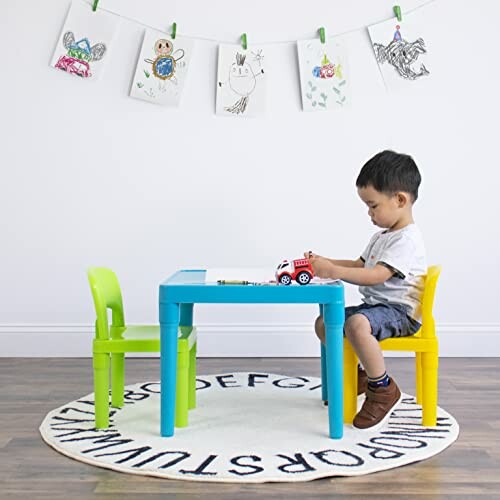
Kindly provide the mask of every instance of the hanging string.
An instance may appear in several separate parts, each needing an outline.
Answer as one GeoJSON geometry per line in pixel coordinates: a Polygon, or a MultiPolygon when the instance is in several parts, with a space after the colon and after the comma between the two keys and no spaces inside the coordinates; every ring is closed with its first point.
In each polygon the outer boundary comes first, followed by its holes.
{"type": "MultiPolygon", "coordinates": [[[[148,28],[165,32],[167,32],[166,29],[161,29],[157,27],[141,22],[136,19],[125,16],[100,6],[98,10],[104,11],[142,26],[148,28]]],[[[188,36],[183,34],[183,37],[188,39],[205,41],[220,44],[237,44],[237,38],[231,41],[226,41],[218,39],[212,39],[214,38],[188,36]]],[[[278,41],[258,43],[260,42],[254,42],[255,45],[264,46],[286,44],[293,44],[298,41],[311,39],[312,38],[301,39],[297,38],[293,40],[278,41]]],[[[326,37],[329,39],[346,35],[360,31],[365,30],[367,25],[364,26],[338,33],[332,36],[326,37]]],[[[429,5],[438,1],[439,0],[427,0],[427,1],[412,9],[403,11],[403,15],[407,15],[429,5]]],[[[387,17],[379,21],[372,22],[368,25],[374,25],[391,19],[387,17]]]]}

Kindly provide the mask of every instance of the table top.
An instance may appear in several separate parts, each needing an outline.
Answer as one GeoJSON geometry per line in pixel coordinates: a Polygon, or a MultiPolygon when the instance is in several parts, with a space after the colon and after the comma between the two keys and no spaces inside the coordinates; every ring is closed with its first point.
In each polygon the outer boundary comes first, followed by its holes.
{"type": "Polygon", "coordinates": [[[344,302],[344,287],[341,281],[327,283],[302,285],[294,284],[288,286],[275,284],[222,285],[215,282],[206,283],[206,270],[180,270],[160,284],[159,297],[160,305],[166,303],[312,303],[323,304],[344,302]]]}

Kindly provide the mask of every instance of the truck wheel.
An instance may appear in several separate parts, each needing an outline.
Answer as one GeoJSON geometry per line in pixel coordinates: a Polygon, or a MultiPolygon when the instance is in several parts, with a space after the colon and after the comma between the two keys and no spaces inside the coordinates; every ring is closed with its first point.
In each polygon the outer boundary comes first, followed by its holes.
{"type": "Polygon", "coordinates": [[[311,276],[308,272],[304,271],[302,271],[297,275],[296,280],[300,285],[307,285],[311,280],[311,276]]]}
{"type": "Polygon", "coordinates": [[[290,275],[286,274],[284,274],[280,276],[279,281],[282,285],[290,285],[292,280],[291,279],[290,275]]]}

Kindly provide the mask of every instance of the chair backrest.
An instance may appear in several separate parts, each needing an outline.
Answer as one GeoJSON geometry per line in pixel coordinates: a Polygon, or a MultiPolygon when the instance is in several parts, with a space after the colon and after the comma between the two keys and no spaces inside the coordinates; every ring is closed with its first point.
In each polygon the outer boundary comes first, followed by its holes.
{"type": "Polygon", "coordinates": [[[429,266],[425,281],[422,302],[422,338],[428,338],[435,337],[435,323],[433,315],[433,307],[437,282],[441,272],[441,266],[429,266]]]}
{"type": "Polygon", "coordinates": [[[108,307],[112,312],[112,327],[124,327],[125,323],[121,291],[118,280],[114,272],[110,269],[99,267],[90,267],[87,272],[89,282],[91,289],[95,307],[96,315],[96,338],[100,340],[106,340],[110,338],[108,319],[108,307]]]}

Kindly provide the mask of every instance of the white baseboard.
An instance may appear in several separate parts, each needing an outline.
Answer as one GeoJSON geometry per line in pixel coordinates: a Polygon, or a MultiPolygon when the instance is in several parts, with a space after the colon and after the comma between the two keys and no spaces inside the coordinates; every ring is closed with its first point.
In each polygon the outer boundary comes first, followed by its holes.
{"type": "MultiPolygon", "coordinates": [[[[309,324],[278,325],[248,324],[200,324],[198,328],[198,356],[203,357],[315,357],[319,355],[319,345],[309,324]]],[[[5,324],[0,326],[0,357],[90,357],[93,334],[93,326],[72,324],[36,325],[5,324]]],[[[500,324],[444,324],[436,326],[440,343],[440,357],[500,357],[500,324]]],[[[389,356],[403,357],[406,353],[385,353],[389,356]]],[[[140,354],[142,358],[148,355],[140,354]]]]}

